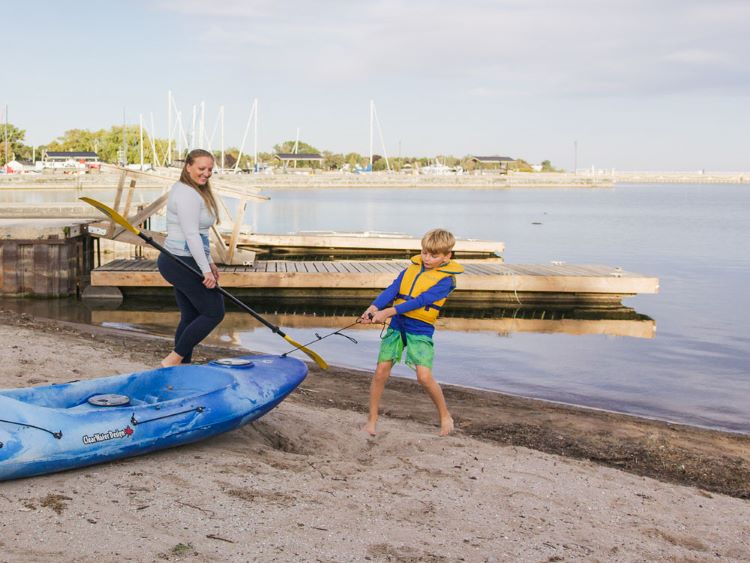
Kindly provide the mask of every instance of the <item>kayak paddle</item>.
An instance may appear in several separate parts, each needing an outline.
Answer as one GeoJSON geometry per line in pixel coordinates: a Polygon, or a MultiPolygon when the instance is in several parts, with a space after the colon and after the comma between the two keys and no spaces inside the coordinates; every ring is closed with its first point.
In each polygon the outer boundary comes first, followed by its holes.
{"type": "MultiPolygon", "coordinates": [[[[93,206],[118,224],[167,256],[183,267],[202,279],[204,277],[202,273],[167,250],[149,236],[132,225],[118,212],[104,204],[92,198],[86,197],[80,197],[79,199],[93,206]]],[[[300,350],[312,359],[323,369],[329,368],[327,362],[318,354],[295,341],[287,335],[278,327],[274,325],[236,297],[225,290],[217,284],[216,289],[227,298],[250,314],[273,332],[280,335],[294,347],[300,350]]]]}

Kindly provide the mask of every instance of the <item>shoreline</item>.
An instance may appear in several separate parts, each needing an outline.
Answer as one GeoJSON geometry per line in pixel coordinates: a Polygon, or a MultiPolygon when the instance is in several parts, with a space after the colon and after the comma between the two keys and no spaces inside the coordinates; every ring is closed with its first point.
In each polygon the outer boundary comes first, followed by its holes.
{"type": "MultiPolygon", "coordinates": [[[[0,483],[0,500],[3,561],[199,560],[204,561],[408,561],[447,562],[611,560],[733,561],[750,559],[750,438],[471,390],[444,387],[458,432],[440,439],[433,405],[414,381],[393,379],[386,385],[377,437],[362,432],[370,375],[334,367],[324,374],[315,368],[297,390],[263,418],[218,437],[154,453],[55,474],[0,483]]],[[[168,338],[51,320],[0,310],[0,387],[21,387],[140,371],[154,366],[171,346],[168,338]]],[[[196,350],[199,362],[238,351],[205,346],[196,350]]]]}
{"type": "MultiPolygon", "coordinates": [[[[743,499],[750,499],[750,435],[726,430],[719,430],[596,408],[441,383],[458,430],[465,435],[505,445],[526,447],[547,453],[584,460],[673,483],[692,486],[743,499]],[[731,450],[740,457],[725,455],[731,450]]],[[[301,387],[303,393],[288,400],[319,407],[329,407],[365,414],[371,375],[369,371],[333,366],[326,372],[309,363],[310,374],[301,387]]],[[[84,335],[94,340],[125,349],[138,343],[142,344],[153,359],[153,365],[170,350],[170,338],[119,329],[87,325],[39,317],[0,309],[0,325],[29,326],[45,331],[84,335]]],[[[426,401],[413,402],[424,395],[417,382],[407,378],[391,377],[388,382],[381,405],[386,418],[410,420],[429,425],[436,425],[432,404],[426,401]]],[[[196,350],[196,362],[203,362],[216,357],[237,355],[239,349],[201,344],[196,350]]]]}

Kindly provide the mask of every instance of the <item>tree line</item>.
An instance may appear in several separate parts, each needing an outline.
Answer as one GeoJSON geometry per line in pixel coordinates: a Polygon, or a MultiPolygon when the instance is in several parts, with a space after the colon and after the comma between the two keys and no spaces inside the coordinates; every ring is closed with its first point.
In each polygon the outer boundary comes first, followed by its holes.
{"type": "MultiPolygon", "coordinates": [[[[101,161],[112,163],[122,162],[123,152],[127,153],[127,163],[141,163],[141,149],[144,163],[156,166],[166,163],[170,146],[166,139],[152,137],[143,131],[143,146],[141,147],[141,134],[139,126],[114,126],[96,131],[81,129],[72,129],[45,145],[34,147],[24,144],[26,131],[10,124],[4,125],[0,139],[0,166],[8,160],[30,161],[35,154],[38,160],[44,151],[78,151],[95,152],[101,161]]],[[[345,168],[366,167],[369,163],[369,156],[354,152],[340,153],[319,149],[303,141],[288,140],[274,145],[274,153],[258,152],[258,163],[271,164],[275,162],[275,153],[292,153],[296,144],[298,153],[316,153],[323,157],[322,161],[301,162],[300,166],[324,170],[339,170],[345,168]]],[[[483,166],[472,160],[471,154],[460,158],[450,155],[438,155],[434,157],[399,157],[386,159],[379,155],[373,155],[373,171],[386,170],[388,166],[395,171],[428,166],[437,162],[449,167],[461,167],[468,172],[483,166]]],[[[221,152],[215,150],[217,165],[229,168],[254,169],[253,155],[241,154],[238,147],[224,149],[223,162],[221,152]]],[[[510,170],[525,172],[534,171],[531,165],[523,159],[518,159],[508,164],[510,170]]],[[[171,162],[183,159],[185,154],[178,154],[176,147],[171,145],[171,162]]],[[[541,163],[543,171],[551,172],[560,171],[554,168],[548,159],[541,163]]]]}

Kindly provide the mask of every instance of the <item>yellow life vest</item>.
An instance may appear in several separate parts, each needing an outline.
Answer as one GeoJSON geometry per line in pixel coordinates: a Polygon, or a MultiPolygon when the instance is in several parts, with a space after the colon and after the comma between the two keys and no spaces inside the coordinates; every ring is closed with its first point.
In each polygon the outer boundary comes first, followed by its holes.
{"type": "MultiPolygon", "coordinates": [[[[421,255],[411,257],[411,263],[404,273],[399,289],[399,293],[394,301],[395,306],[415,298],[429,289],[445,278],[463,273],[464,267],[452,260],[436,268],[426,270],[423,266],[421,255]]],[[[434,324],[447,298],[443,298],[422,308],[405,313],[404,315],[430,324],[434,324]]]]}

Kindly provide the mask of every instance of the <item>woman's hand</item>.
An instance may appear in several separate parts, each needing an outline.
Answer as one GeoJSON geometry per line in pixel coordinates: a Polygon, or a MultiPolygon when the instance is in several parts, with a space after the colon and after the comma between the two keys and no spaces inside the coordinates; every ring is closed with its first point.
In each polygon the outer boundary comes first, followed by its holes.
{"type": "Polygon", "coordinates": [[[210,289],[216,287],[217,283],[216,278],[212,272],[205,272],[203,282],[202,282],[204,286],[210,289]]]}
{"type": "Polygon", "coordinates": [[[219,278],[219,270],[215,263],[211,262],[210,261],[209,266],[214,277],[216,282],[218,282],[219,278]]]}
{"type": "Polygon", "coordinates": [[[367,324],[372,323],[372,319],[374,314],[379,310],[375,305],[370,305],[365,312],[361,315],[360,319],[362,323],[367,324]]]}

